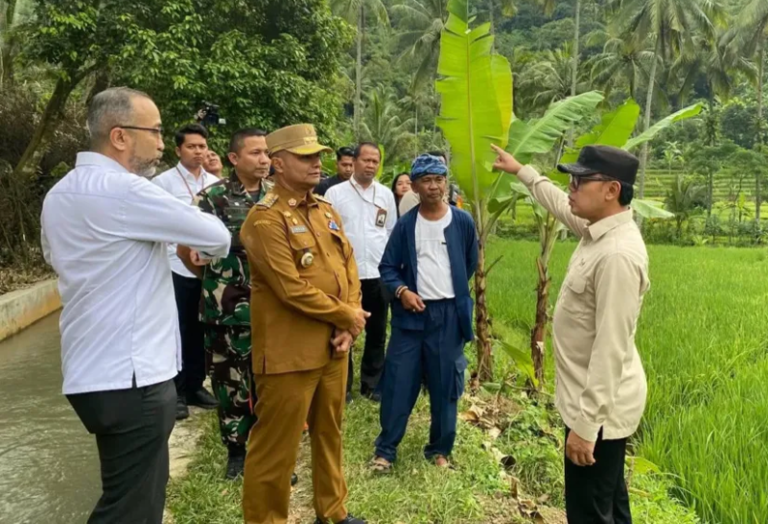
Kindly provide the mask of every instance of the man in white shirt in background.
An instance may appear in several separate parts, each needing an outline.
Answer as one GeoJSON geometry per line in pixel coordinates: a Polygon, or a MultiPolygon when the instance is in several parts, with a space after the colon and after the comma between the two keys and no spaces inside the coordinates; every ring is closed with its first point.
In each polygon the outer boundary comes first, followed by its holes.
{"type": "MultiPolygon", "coordinates": [[[[182,420],[189,416],[188,405],[194,405],[206,409],[215,409],[219,403],[203,386],[205,376],[204,325],[199,319],[199,307],[202,290],[201,281],[187,269],[177,255],[177,245],[168,244],[168,255],[173,275],[173,282],[181,336],[183,366],[181,371],[175,380],[178,398],[176,420],[182,420]]],[[[201,124],[188,124],[177,131],[175,136],[176,150],[179,161],[177,165],[154,178],[152,182],[165,190],[180,201],[196,206],[196,195],[210,185],[219,181],[217,177],[205,171],[203,167],[208,151],[207,142],[208,132],[201,124]]]]}
{"type": "MultiPolygon", "coordinates": [[[[358,145],[354,152],[354,173],[348,181],[331,187],[325,195],[341,216],[345,232],[353,247],[362,289],[362,308],[371,314],[366,324],[365,346],[361,366],[361,394],[377,403],[381,399],[377,389],[384,366],[388,301],[381,281],[378,267],[388,240],[397,220],[397,212],[394,195],[390,189],[375,180],[381,160],[381,152],[376,144],[364,142],[358,145]]],[[[347,385],[347,403],[352,400],[351,394],[354,372],[354,366],[350,350],[349,373],[347,385]]]]}
{"type": "Polygon", "coordinates": [[[558,165],[559,170],[570,175],[569,194],[563,191],[529,166],[523,166],[511,155],[494,146],[498,156],[494,168],[516,175],[527,187],[535,199],[582,240],[572,256],[555,308],[553,329],[556,369],[556,405],[566,425],[565,492],[567,520],[571,524],[628,524],[632,522],[624,469],[627,439],[637,430],[644,410],[647,392],[646,376],[635,343],[635,334],[644,296],[650,286],[646,247],[629,209],[639,162],[631,153],[609,146],[584,146],[575,164],[558,165]]]}
{"type": "Polygon", "coordinates": [[[166,242],[191,246],[206,258],[227,255],[230,239],[227,229],[219,220],[171,197],[145,178],[152,176],[164,149],[159,110],[146,94],[126,88],[112,88],[95,95],[88,110],[88,124],[91,140],[91,152],[78,153],[76,167],[51,189],[43,203],[41,240],[45,258],[59,276],[58,286],[64,308],[60,318],[63,382],[63,391],[88,431],[96,436],[101,466],[103,493],[88,521],[92,524],[161,523],[169,470],[168,439],[174,425],[176,393],[172,380],[181,368],[178,324],[174,309],[172,282],[167,259],[166,242]]]}

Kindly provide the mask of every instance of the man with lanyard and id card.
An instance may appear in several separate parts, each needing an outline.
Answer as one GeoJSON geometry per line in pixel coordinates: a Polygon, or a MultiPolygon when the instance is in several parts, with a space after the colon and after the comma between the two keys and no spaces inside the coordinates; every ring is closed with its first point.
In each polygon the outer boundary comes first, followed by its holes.
{"type": "MultiPolygon", "coordinates": [[[[204,336],[203,325],[199,319],[199,306],[202,289],[200,280],[187,269],[177,254],[177,245],[168,245],[168,254],[171,268],[178,315],[182,350],[182,369],[175,379],[177,394],[176,420],[182,420],[189,416],[188,405],[194,405],[206,409],[215,409],[219,403],[203,386],[206,373],[205,368],[204,336]]],[[[220,180],[206,171],[202,168],[208,149],[207,144],[208,132],[201,124],[188,124],[179,129],[175,135],[176,153],[180,160],[177,165],[154,178],[153,182],[176,198],[195,206],[197,193],[220,180]]]]}
{"type": "MultiPolygon", "coordinates": [[[[380,150],[375,143],[363,142],[354,150],[354,172],[349,181],[332,187],[325,195],[340,215],[346,235],[353,247],[362,289],[362,308],[371,314],[366,324],[365,346],[360,371],[361,379],[360,390],[361,395],[377,402],[381,399],[378,386],[384,366],[388,303],[381,281],[378,267],[391,233],[397,220],[397,210],[394,195],[390,189],[375,180],[381,160],[380,150]]],[[[354,366],[350,350],[349,365],[349,376],[347,384],[347,402],[351,401],[354,366]]]]}

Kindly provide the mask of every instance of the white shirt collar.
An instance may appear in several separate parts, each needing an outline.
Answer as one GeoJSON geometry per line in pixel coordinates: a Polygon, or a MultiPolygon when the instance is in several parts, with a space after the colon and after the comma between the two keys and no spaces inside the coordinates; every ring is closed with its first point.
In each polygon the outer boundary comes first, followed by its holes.
{"type": "Polygon", "coordinates": [[[76,167],[95,166],[109,168],[115,171],[122,172],[128,172],[130,171],[115,160],[100,153],[94,152],[78,152],[76,160],[76,167]]]}
{"type": "Polygon", "coordinates": [[[201,173],[200,178],[195,178],[193,174],[184,166],[179,162],[176,167],[188,180],[196,181],[200,180],[200,181],[204,180],[206,176],[214,176],[209,173],[203,168],[201,166],[201,173]]]}
{"type": "Polygon", "coordinates": [[[368,187],[369,188],[365,188],[357,182],[353,175],[349,180],[352,185],[362,191],[367,191],[376,186],[377,182],[375,179],[372,182],[368,187]]]}

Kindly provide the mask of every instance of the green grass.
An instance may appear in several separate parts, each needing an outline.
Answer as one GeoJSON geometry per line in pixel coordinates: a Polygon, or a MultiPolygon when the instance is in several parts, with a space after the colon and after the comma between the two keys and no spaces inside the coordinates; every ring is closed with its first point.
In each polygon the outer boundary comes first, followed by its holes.
{"type": "MultiPolygon", "coordinates": [[[[348,507],[352,513],[365,517],[373,524],[522,523],[517,501],[512,495],[512,479],[519,479],[520,499],[536,500],[547,524],[563,523],[562,425],[547,393],[540,400],[531,400],[517,387],[498,397],[481,390],[476,396],[464,395],[460,410],[468,410],[471,405],[484,406],[491,421],[501,432],[496,440],[485,430],[463,421],[459,421],[458,436],[453,459],[458,470],[451,472],[438,470],[423,460],[422,449],[428,435],[429,415],[426,399],[420,398],[399,452],[398,462],[392,475],[382,477],[371,473],[367,467],[379,427],[377,405],[358,399],[345,411],[344,448],[345,471],[350,493],[348,507]],[[505,455],[506,468],[498,460],[505,455]]],[[[219,442],[215,416],[206,414],[204,435],[187,476],[171,483],[169,503],[176,524],[241,524],[241,484],[222,480],[227,455],[219,442]]],[[[523,332],[531,322],[535,295],[535,277],[533,262],[537,244],[530,242],[496,240],[491,245],[490,259],[505,254],[491,276],[489,290],[495,331],[523,332]]],[[[670,474],[633,472],[630,479],[631,498],[635,522],[649,524],[695,524],[699,522],[692,512],[669,496],[675,480],[670,474]]],[[[309,524],[313,519],[309,462],[306,440],[296,469],[301,480],[292,497],[292,522],[309,524]]],[[[557,248],[552,270],[556,287],[560,284],[572,243],[565,243],[557,248]]],[[[496,355],[496,369],[498,378],[513,372],[514,365],[503,355],[496,355]]],[[[468,346],[468,354],[473,361],[472,348],[468,346]]]]}
{"type": "MultiPolygon", "coordinates": [[[[641,431],[636,443],[638,453],[675,476],[676,494],[693,507],[707,522],[727,524],[768,523],[768,381],[768,251],[725,248],[682,248],[667,246],[649,246],[652,288],[645,302],[636,339],[649,380],[649,399],[641,431]]],[[[537,244],[523,241],[497,241],[491,244],[489,260],[504,255],[491,277],[489,303],[496,320],[525,332],[533,321],[536,278],[534,266],[537,244]]],[[[551,267],[553,300],[561,284],[567,261],[576,244],[569,242],[557,246],[551,267]]]]}

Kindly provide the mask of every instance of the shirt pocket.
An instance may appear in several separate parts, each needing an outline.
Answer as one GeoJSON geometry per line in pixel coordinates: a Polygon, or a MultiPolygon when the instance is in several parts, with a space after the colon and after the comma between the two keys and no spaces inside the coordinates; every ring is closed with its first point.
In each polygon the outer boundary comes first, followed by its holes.
{"type": "Polygon", "coordinates": [[[330,230],[330,232],[334,240],[334,244],[338,246],[339,250],[343,257],[344,261],[347,261],[352,255],[352,248],[347,238],[338,231],[330,230]]]}
{"type": "Polygon", "coordinates": [[[588,311],[588,280],[585,274],[577,273],[573,273],[568,275],[563,285],[559,301],[558,306],[563,312],[567,312],[571,316],[581,318],[587,317],[588,311]]]}
{"type": "Polygon", "coordinates": [[[316,240],[309,228],[305,226],[306,231],[301,233],[295,233],[291,232],[291,227],[298,227],[289,225],[288,232],[289,244],[291,248],[296,266],[302,273],[312,270],[318,263],[318,253],[316,240]],[[310,259],[306,258],[307,253],[311,255],[312,262],[308,263],[310,259]],[[306,261],[302,264],[302,258],[306,261]]]}

